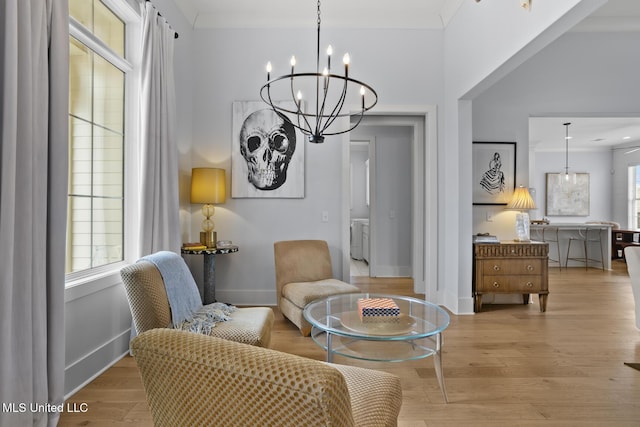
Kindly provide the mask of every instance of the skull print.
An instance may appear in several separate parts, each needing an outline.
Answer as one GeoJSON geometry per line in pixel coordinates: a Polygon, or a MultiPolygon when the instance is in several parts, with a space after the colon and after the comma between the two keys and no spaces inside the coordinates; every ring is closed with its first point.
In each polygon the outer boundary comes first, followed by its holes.
{"type": "Polygon", "coordinates": [[[296,147],[296,135],[294,127],[288,118],[269,109],[262,109],[253,112],[244,120],[239,134],[240,152],[248,166],[248,181],[256,188],[260,190],[273,190],[282,186],[286,181],[288,167],[296,147]]]}

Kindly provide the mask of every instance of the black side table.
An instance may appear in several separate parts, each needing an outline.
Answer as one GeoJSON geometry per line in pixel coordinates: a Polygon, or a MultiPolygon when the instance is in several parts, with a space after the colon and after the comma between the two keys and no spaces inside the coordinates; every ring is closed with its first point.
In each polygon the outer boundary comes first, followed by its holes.
{"type": "Polygon", "coordinates": [[[216,302],[215,295],[215,256],[220,255],[234,253],[240,251],[237,245],[231,245],[227,246],[222,246],[215,248],[193,250],[188,248],[181,248],[181,254],[189,254],[202,255],[204,256],[203,267],[204,273],[203,277],[204,281],[203,286],[203,304],[206,305],[216,302]]]}

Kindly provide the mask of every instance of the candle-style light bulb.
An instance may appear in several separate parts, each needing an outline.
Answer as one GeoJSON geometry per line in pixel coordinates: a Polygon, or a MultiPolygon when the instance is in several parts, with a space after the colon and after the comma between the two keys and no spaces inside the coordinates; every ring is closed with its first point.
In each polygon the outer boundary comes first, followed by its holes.
{"type": "Polygon", "coordinates": [[[302,94],[300,90],[299,89],[296,96],[298,101],[299,102],[300,102],[302,98],[302,94]]]}
{"type": "Polygon", "coordinates": [[[326,76],[324,77],[328,76],[328,69],[326,66],[323,70],[322,74],[324,75],[322,76],[326,76]]]}
{"type": "Polygon", "coordinates": [[[291,74],[295,73],[294,72],[294,68],[296,64],[296,60],[295,56],[292,56],[290,61],[291,67],[291,74]]]}
{"type": "Polygon", "coordinates": [[[326,52],[328,57],[327,62],[327,69],[330,70],[331,66],[331,56],[333,52],[332,46],[330,45],[329,45],[326,52]]]}
{"type": "Polygon", "coordinates": [[[364,111],[365,107],[365,90],[364,86],[361,86],[360,91],[360,93],[362,101],[362,108],[364,111]]]}
{"type": "Polygon", "coordinates": [[[272,65],[270,61],[269,61],[266,66],[267,76],[267,81],[271,80],[270,79],[270,74],[272,70],[272,65]]]}

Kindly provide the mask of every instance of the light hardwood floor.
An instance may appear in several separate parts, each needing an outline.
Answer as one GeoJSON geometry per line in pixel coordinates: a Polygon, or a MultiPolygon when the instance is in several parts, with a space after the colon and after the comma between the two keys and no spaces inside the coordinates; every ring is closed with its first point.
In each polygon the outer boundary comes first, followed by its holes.
{"type": "MultiPolygon", "coordinates": [[[[623,362],[640,362],[640,332],[634,326],[633,300],[625,264],[616,260],[611,271],[604,272],[594,268],[550,269],[550,292],[546,314],[539,312],[537,296],[533,296],[530,305],[483,305],[483,311],[474,315],[452,316],[450,327],[444,333],[444,375],[450,404],[444,403],[430,358],[414,362],[384,363],[364,362],[338,357],[335,362],[370,367],[394,373],[401,378],[403,389],[403,404],[399,418],[400,427],[450,426],[640,426],[640,372],[624,365],[623,362]]],[[[58,426],[115,426],[120,425],[151,426],[152,422],[134,360],[126,357],[69,399],[69,403],[87,404],[88,413],[64,413],[58,426]]],[[[301,337],[296,328],[277,312],[271,348],[320,360],[324,359],[324,354],[311,339],[301,337]]],[[[410,280],[374,279],[358,277],[352,280],[365,291],[412,295],[410,280]]]]}

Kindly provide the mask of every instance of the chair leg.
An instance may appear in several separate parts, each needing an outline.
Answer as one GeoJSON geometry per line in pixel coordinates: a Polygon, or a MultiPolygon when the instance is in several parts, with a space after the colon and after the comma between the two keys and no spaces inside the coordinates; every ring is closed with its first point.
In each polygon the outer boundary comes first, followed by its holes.
{"type": "Polygon", "coordinates": [[[585,265],[585,270],[588,270],[588,264],[589,260],[588,253],[588,241],[586,240],[584,240],[584,251],[585,257],[584,261],[585,265]]]}
{"type": "Polygon", "coordinates": [[[601,260],[602,270],[605,271],[604,256],[604,254],[602,246],[602,242],[600,239],[599,244],[601,255],[601,260]]]}

